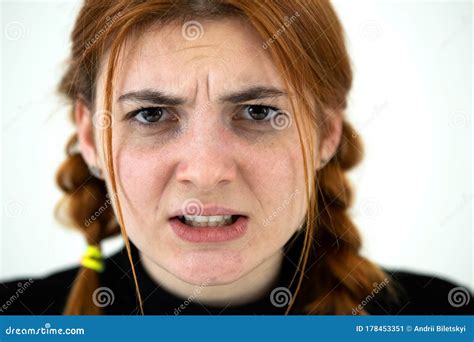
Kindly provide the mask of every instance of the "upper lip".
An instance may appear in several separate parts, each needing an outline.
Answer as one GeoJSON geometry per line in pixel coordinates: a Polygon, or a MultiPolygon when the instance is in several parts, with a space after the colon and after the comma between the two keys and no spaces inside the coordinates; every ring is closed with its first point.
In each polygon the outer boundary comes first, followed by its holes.
{"type": "Polygon", "coordinates": [[[199,212],[184,213],[183,208],[176,210],[171,213],[171,218],[179,216],[190,215],[214,216],[225,215],[236,215],[247,216],[240,211],[232,209],[223,206],[211,204],[209,205],[203,205],[202,208],[198,208],[199,212]]]}

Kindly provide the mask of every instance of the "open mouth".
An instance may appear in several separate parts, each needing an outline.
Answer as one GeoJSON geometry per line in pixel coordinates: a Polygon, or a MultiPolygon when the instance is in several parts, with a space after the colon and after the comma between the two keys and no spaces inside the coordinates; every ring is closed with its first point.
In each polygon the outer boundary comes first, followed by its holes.
{"type": "Polygon", "coordinates": [[[248,229],[249,217],[242,215],[201,216],[196,215],[194,216],[181,215],[179,216],[174,216],[169,220],[170,226],[177,236],[183,240],[194,243],[213,242],[222,242],[237,239],[243,237],[248,229]]]}
{"type": "Polygon", "coordinates": [[[188,215],[175,217],[182,223],[190,227],[223,227],[231,225],[235,223],[242,215],[230,215],[208,216],[188,215]]]}

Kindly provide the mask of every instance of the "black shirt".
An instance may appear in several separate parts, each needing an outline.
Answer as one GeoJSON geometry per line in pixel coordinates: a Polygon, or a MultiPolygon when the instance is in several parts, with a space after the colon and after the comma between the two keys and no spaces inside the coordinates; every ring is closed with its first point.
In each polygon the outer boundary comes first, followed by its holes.
{"type": "MultiPolygon", "coordinates": [[[[383,268],[401,287],[397,304],[389,299],[384,291],[379,292],[365,305],[365,309],[372,315],[468,315],[474,314],[472,294],[466,288],[462,288],[465,304],[450,300],[448,295],[451,290],[460,286],[445,279],[426,274],[418,274],[411,272],[383,268]]],[[[156,284],[150,277],[139,260],[137,247],[131,244],[134,261],[145,314],[186,315],[283,315],[286,307],[278,307],[272,304],[269,292],[256,301],[242,305],[216,306],[202,305],[191,298],[179,298],[156,284]]],[[[11,281],[0,284],[0,314],[9,315],[25,314],[42,315],[55,315],[62,314],[68,294],[79,268],[75,267],[30,281],[26,279],[11,281]],[[16,290],[24,288],[21,294],[16,290]]],[[[124,248],[115,254],[105,259],[105,271],[99,274],[101,286],[105,288],[103,294],[104,313],[110,315],[136,315],[138,311],[135,286],[126,249],[124,248]]],[[[288,280],[296,271],[292,260],[285,257],[276,285],[287,286],[288,280]]]]}

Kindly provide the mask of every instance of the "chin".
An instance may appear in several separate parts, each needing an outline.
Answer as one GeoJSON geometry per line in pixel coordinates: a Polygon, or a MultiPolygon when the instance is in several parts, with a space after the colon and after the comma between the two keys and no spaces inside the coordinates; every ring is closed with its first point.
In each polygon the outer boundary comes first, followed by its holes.
{"type": "Polygon", "coordinates": [[[196,285],[204,284],[209,285],[222,285],[234,282],[243,276],[245,272],[245,264],[240,252],[234,251],[191,251],[183,252],[173,260],[173,264],[169,269],[175,276],[188,283],[196,285]]]}

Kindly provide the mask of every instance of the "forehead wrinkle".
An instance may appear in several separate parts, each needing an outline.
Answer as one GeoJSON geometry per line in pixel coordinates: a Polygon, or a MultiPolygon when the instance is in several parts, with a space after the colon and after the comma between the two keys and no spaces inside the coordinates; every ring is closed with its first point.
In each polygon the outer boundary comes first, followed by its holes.
{"type": "MultiPolygon", "coordinates": [[[[195,55],[191,54],[191,56],[184,55],[185,60],[182,64],[190,64],[194,72],[190,73],[183,72],[184,79],[180,77],[179,73],[164,82],[169,84],[173,83],[175,86],[184,85],[189,87],[187,91],[188,95],[192,97],[187,99],[194,104],[200,92],[207,91],[205,98],[207,103],[211,103],[212,93],[211,86],[212,78],[221,77],[232,66],[234,54],[237,51],[234,46],[225,43],[227,41],[220,41],[215,44],[201,44],[197,45],[193,42],[187,42],[178,46],[175,44],[168,44],[165,37],[161,34],[158,42],[148,39],[152,36],[142,35],[135,41],[129,42],[136,44],[135,65],[137,72],[138,78],[149,76],[145,68],[142,72],[143,61],[148,60],[144,63],[150,67],[155,64],[152,57],[156,52],[160,56],[169,56],[194,49],[198,52],[200,48],[204,54],[195,55]],[[219,51],[225,50],[225,53],[216,55],[216,51],[210,50],[213,49],[219,51]],[[201,63],[207,65],[203,71],[199,66],[201,63]],[[193,67],[191,63],[197,63],[198,65],[193,67]],[[204,61],[211,58],[211,63],[204,61]],[[200,76],[198,72],[200,68],[202,72],[200,76]],[[162,45],[167,49],[161,50],[162,45]],[[210,73],[214,73],[218,72],[217,76],[210,73]]],[[[257,46],[245,41],[244,50],[253,53],[257,46]]],[[[263,58],[254,60],[254,62],[272,61],[266,56],[263,58]]],[[[165,73],[159,72],[153,79],[159,80],[165,73]]],[[[243,77],[248,81],[255,78],[254,74],[243,77]]],[[[258,74],[267,69],[267,67],[262,68],[258,68],[258,74]]],[[[243,78],[241,73],[237,74],[238,78],[243,78]]],[[[173,58],[171,58],[169,63],[173,63],[173,58]]],[[[264,57],[259,54],[255,57],[264,57]]],[[[168,72],[167,77],[171,76],[168,72]]],[[[264,76],[265,73],[258,77],[264,76]]]]}
{"type": "Polygon", "coordinates": [[[207,48],[213,48],[218,47],[221,45],[219,44],[202,44],[204,45],[200,45],[188,46],[174,50],[173,52],[179,52],[192,49],[207,48]]]}
{"type": "Polygon", "coordinates": [[[197,99],[200,93],[204,92],[204,102],[207,103],[211,103],[211,98],[210,94],[211,94],[209,77],[210,73],[208,69],[205,76],[205,79],[199,78],[192,82],[195,84],[194,91],[194,93],[191,104],[195,105],[197,99]]]}
{"type": "Polygon", "coordinates": [[[207,100],[209,104],[211,102],[210,97],[210,92],[211,94],[210,88],[209,73],[208,71],[206,79],[206,86],[208,90],[208,96],[207,100]]]}

